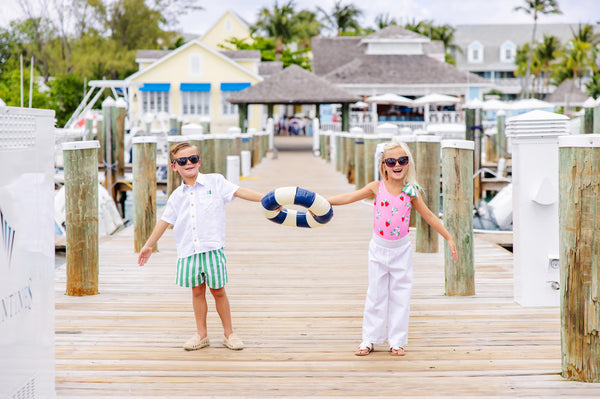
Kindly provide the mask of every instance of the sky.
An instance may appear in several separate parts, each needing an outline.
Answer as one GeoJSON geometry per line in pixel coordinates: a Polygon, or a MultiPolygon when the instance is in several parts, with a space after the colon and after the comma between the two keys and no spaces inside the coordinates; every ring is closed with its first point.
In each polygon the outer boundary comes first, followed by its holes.
{"type": "MultiPolygon", "coordinates": [[[[515,7],[526,4],[524,0],[368,0],[368,3],[363,0],[342,0],[342,5],[353,4],[364,11],[364,16],[360,19],[361,26],[374,26],[375,15],[387,13],[402,24],[416,20],[432,20],[436,25],[488,24],[531,23],[533,18],[522,11],[513,11],[515,7]]],[[[203,34],[226,10],[232,10],[251,24],[255,22],[259,10],[265,7],[272,8],[276,0],[202,0],[199,2],[205,9],[181,17],[179,26],[171,27],[190,34],[203,34]]],[[[563,15],[541,15],[538,23],[584,23],[595,24],[600,22],[600,0],[557,0],[563,15]]],[[[22,16],[19,5],[19,0],[0,0],[0,27],[7,27],[10,21],[22,16]]],[[[295,0],[296,10],[307,9],[313,11],[319,6],[329,12],[337,0],[295,0]]],[[[49,0],[26,0],[41,3],[49,0]]],[[[65,3],[69,0],[50,0],[65,3]]],[[[288,0],[279,0],[280,5],[288,0]]]]}

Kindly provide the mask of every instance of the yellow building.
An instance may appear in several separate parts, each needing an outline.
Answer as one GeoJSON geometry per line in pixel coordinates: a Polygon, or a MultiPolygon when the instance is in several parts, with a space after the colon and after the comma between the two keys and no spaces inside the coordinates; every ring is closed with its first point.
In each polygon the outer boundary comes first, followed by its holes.
{"type": "MultiPolygon", "coordinates": [[[[257,71],[260,61],[260,52],[247,50],[237,51],[226,51],[218,47],[218,43],[224,43],[228,37],[250,37],[248,25],[234,13],[227,11],[202,38],[191,41],[173,51],[157,50],[139,50],[136,57],[140,70],[124,80],[129,83],[129,117],[133,126],[145,127],[150,122],[153,130],[169,130],[169,118],[176,117],[184,123],[199,123],[213,133],[226,132],[229,128],[240,124],[237,106],[226,101],[228,97],[263,80],[257,71]]],[[[259,129],[264,112],[263,107],[259,105],[248,108],[247,123],[242,129],[253,128],[259,129]]]]}
{"type": "Polygon", "coordinates": [[[226,11],[217,21],[200,39],[203,44],[215,50],[220,51],[224,49],[220,45],[228,47],[227,40],[233,38],[246,40],[246,42],[250,44],[253,40],[250,34],[249,24],[233,11],[226,11]]]}

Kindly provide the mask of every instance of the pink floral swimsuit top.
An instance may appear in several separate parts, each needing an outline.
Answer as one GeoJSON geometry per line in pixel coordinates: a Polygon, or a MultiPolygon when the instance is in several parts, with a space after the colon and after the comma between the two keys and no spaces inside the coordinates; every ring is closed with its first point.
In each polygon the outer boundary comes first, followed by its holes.
{"type": "Polygon", "coordinates": [[[409,225],[411,209],[411,197],[417,196],[417,192],[415,186],[409,183],[405,185],[400,195],[396,196],[389,193],[386,188],[383,179],[380,183],[374,206],[374,233],[378,236],[391,241],[397,240],[406,236],[409,232],[409,225]]]}

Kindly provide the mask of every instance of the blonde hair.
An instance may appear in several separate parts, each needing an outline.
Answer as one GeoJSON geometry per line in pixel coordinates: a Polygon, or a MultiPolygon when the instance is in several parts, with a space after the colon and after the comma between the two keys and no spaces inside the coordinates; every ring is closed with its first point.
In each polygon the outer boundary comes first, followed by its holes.
{"type": "Polygon", "coordinates": [[[180,151],[187,148],[191,148],[195,149],[196,152],[199,156],[199,151],[197,147],[193,145],[188,142],[181,142],[177,144],[169,151],[169,160],[171,164],[175,159],[175,155],[180,151]]]}
{"type": "Polygon", "coordinates": [[[416,180],[416,169],[414,159],[410,150],[407,144],[403,142],[391,142],[386,144],[379,160],[380,174],[382,178],[387,180],[387,172],[384,161],[390,151],[399,148],[401,148],[409,158],[408,171],[404,182],[405,184],[409,183],[413,185],[417,188],[420,188],[416,180]]]}

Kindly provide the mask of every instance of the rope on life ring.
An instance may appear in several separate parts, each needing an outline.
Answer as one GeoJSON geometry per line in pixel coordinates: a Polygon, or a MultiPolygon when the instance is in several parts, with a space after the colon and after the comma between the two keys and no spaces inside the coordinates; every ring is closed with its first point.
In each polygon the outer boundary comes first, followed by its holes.
{"type": "Polygon", "coordinates": [[[265,195],[261,201],[266,218],[276,223],[296,227],[312,228],[320,226],[330,221],[333,216],[333,209],[327,200],[323,197],[309,190],[299,187],[283,187],[274,190],[265,195]],[[287,210],[283,205],[291,205],[291,204],[303,206],[309,210],[307,211],[287,210]],[[308,211],[312,212],[316,215],[313,217],[308,211]]]}

